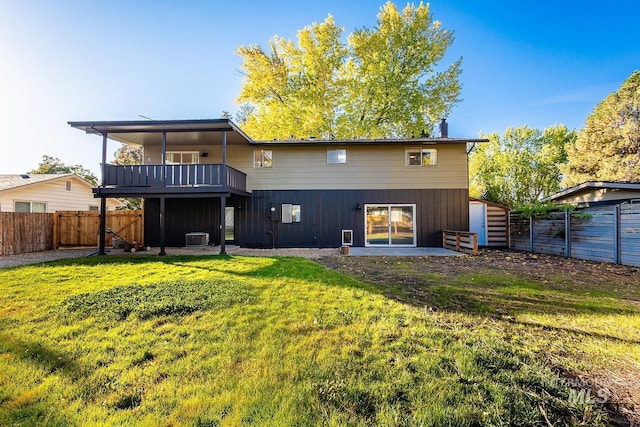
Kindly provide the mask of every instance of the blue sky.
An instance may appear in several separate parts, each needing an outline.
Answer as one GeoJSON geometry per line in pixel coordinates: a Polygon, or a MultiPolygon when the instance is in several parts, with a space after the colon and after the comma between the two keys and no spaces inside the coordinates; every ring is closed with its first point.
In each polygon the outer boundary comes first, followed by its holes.
{"type": "MultiPolygon", "coordinates": [[[[347,34],[359,27],[372,27],[383,0],[297,2],[293,1],[196,2],[142,1],[45,1],[0,0],[0,139],[3,149],[0,158],[0,173],[22,173],[36,166],[44,153],[98,172],[101,153],[100,139],[67,127],[67,120],[138,120],[140,115],[157,119],[218,118],[223,110],[234,112],[242,79],[238,72],[241,61],[233,52],[240,45],[258,44],[265,46],[274,34],[294,40],[297,30],[331,14],[347,34]]],[[[640,2],[630,0],[603,2],[566,0],[527,2],[437,0],[430,3],[433,16],[457,37],[442,65],[463,56],[462,99],[448,120],[450,137],[476,137],[481,133],[502,132],[509,126],[527,125],[542,128],[561,123],[579,130],[593,107],[640,66],[640,44],[636,33],[640,19],[640,2]]],[[[109,147],[110,159],[118,144],[109,147]]],[[[401,9],[407,2],[396,2],[401,9]]]]}

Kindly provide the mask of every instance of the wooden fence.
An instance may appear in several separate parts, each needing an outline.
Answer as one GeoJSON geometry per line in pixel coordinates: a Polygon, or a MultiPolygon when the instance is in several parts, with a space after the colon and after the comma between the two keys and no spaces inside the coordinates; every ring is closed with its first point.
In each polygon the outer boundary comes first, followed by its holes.
{"type": "Polygon", "coordinates": [[[510,240],[512,249],[540,253],[559,255],[588,260],[614,263],[635,266],[640,266],[640,205],[616,205],[611,206],[587,208],[570,211],[566,209],[561,211],[552,211],[543,217],[510,215],[510,240]]]}
{"type": "MultiPolygon", "coordinates": [[[[99,229],[100,217],[98,211],[58,211],[54,213],[26,213],[0,212],[0,256],[42,251],[67,247],[77,247],[82,246],[97,247],[99,240],[99,229]]],[[[143,210],[131,211],[123,210],[121,211],[107,211],[106,226],[127,240],[144,242],[143,210]]],[[[106,245],[112,246],[112,237],[107,234],[106,245]]]]}
{"type": "Polygon", "coordinates": [[[53,249],[53,216],[49,213],[26,213],[0,212],[0,255],[13,255],[30,252],[35,252],[53,249]]]}
{"type": "MultiPolygon", "coordinates": [[[[94,247],[98,246],[99,238],[100,215],[98,211],[57,211],[54,215],[53,238],[55,248],[79,246],[89,246],[94,247]]],[[[107,211],[106,227],[114,231],[128,241],[144,241],[144,223],[142,210],[121,210],[117,211],[107,211]]],[[[112,246],[112,235],[106,234],[106,246],[112,246]]]]}

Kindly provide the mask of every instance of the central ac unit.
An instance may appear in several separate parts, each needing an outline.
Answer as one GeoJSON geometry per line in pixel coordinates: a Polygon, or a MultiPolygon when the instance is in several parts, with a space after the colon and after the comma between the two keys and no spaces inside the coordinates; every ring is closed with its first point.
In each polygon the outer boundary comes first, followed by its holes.
{"type": "Polygon", "coordinates": [[[185,247],[198,247],[207,246],[209,239],[209,234],[204,232],[190,232],[185,235],[185,247]]]}

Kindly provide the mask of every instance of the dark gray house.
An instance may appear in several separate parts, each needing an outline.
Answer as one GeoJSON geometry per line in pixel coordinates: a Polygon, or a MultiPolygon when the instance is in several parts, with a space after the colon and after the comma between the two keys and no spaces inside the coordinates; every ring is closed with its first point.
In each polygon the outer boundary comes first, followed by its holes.
{"type": "Polygon", "coordinates": [[[162,255],[166,246],[183,247],[189,236],[206,236],[209,244],[221,244],[221,252],[225,252],[225,242],[255,248],[287,247],[390,246],[440,246],[443,229],[468,230],[469,218],[467,165],[467,144],[487,140],[440,137],[384,139],[254,141],[229,119],[206,120],[69,122],[73,127],[102,137],[103,176],[101,184],[93,191],[104,207],[107,197],[144,197],[146,244],[161,246],[162,255]],[[144,165],[118,166],[106,163],[107,139],[144,146],[144,165]]]}

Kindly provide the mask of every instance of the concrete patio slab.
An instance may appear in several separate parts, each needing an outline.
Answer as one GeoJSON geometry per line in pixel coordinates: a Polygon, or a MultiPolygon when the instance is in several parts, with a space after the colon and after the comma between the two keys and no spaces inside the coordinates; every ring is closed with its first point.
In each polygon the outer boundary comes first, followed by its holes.
{"type": "Polygon", "coordinates": [[[465,254],[442,248],[434,247],[420,247],[410,248],[404,247],[400,248],[390,247],[350,247],[349,256],[461,256],[465,254]]]}

